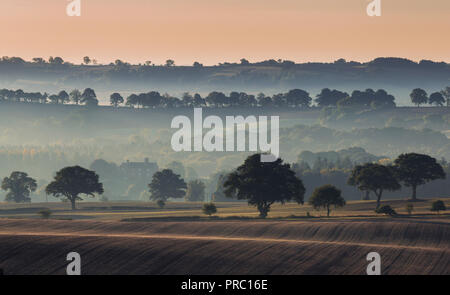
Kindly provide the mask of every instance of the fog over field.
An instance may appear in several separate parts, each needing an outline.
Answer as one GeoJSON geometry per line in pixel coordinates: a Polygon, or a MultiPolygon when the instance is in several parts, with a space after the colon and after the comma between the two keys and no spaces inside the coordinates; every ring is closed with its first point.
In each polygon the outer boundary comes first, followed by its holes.
{"type": "Polygon", "coordinates": [[[271,95],[296,88],[304,89],[315,96],[324,87],[350,92],[356,89],[385,89],[396,97],[398,106],[410,105],[409,94],[412,89],[419,87],[429,91],[434,91],[448,86],[450,75],[450,64],[439,61],[422,60],[417,62],[402,58],[377,58],[368,62],[337,60],[333,63],[298,63],[288,60],[268,60],[251,63],[244,58],[239,62],[225,62],[212,66],[204,66],[198,62],[191,66],[177,66],[171,63],[163,64],[132,64],[119,59],[105,65],[76,65],[65,61],[59,57],[52,58],[50,62],[42,58],[37,58],[32,61],[26,61],[19,57],[5,57],[0,60],[0,88],[21,89],[31,92],[38,91],[52,93],[56,93],[64,89],[83,88],[90,87],[96,89],[101,104],[108,104],[109,95],[114,92],[119,92],[126,96],[132,93],[154,91],[180,96],[185,92],[199,93],[205,95],[212,91],[232,92],[230,91],[247,92],[255,95],[261,92],[271,95]]]}

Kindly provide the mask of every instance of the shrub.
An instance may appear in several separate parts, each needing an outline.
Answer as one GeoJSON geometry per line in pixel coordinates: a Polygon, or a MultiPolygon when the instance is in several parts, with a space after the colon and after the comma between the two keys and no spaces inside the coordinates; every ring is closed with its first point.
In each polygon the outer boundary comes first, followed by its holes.
{"type": "Polygon", "coordinates": [[[385,214],[390,216],[394,216],[397,215],[396,211],[388,205],[385,205],[375,210],[376,213],[379,214],[385,214]]]}
{"type": "Polygon", "coordinates": [[[48,219],[51,215],[52,213],[50,209],[44,209],[38,212],[38,214],[44,219],[48,219]]]}
{"type": "Polygon", "coordinates": [[[165,207],[165,201],[161,200],[158,200],[156,204],[160,207],[158,208],[162,208],[161,209],[165,207]]]}
{"type": "Polygon", "coordinates": [[[213,214],[217,213],[217,208],[214,203],[206,203],[205,205],[204,203],[202,210],[204,214],[211,216],[213,214]]]}
{"type": "Polygon", "coordinates": [[[432,203],[431,211],[437,211],[439,215],[440,211],[445,211],[446,209],[446,207],[443,201],[442,200],[438,200],[432,203]]]}

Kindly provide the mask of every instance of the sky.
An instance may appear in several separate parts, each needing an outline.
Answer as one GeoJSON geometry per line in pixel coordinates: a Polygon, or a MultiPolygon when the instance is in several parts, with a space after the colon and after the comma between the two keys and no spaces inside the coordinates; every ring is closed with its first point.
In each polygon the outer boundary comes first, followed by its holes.
{"type": "Polygon", "coordinates": [[[344,58],[348,60],[367,61],[377,57],[395,56],[416,60],[427,59],[450,62],[450,0],[382,0],[382,16],[370,18],[366,13],[366,7],[372,0],[161,0],[81,0],[81,17],[66,15],[66,6],[72,1],[66,0],[0,0],[0,56],[19,56],[28,60],[37,57],[61,56],[65,60],[80,64],[84,55],[94,58],[101,63],[108,63],[118,59],[133,63],[143,63],[148,60],[160,65],[170,58],[178,65],[190,65],[195,61],[208,65],[224,62],[237,62],[243,57],[252,62],[270,59],[285,59],[297,62],[320,61],[326,62],[344,58]]]}

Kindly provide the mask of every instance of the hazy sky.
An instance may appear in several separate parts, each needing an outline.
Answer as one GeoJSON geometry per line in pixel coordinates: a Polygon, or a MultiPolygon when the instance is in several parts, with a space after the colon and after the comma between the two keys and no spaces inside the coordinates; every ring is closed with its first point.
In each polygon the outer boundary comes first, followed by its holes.
{"type": "Polygon", "coordinates": [[[83,56],[87,55],[104,63],[120,59],[135,63],[151,60],[156,63],[162,63],[169,58],[174,59],[177,64],[190,64],[194,61],[210,64],[226,61],[237,61],[244,56],[252,61],[283,58],[299,62],[306,61],[328,61],[340,58],[365,61],[379,56],[399,56],[416,60],[427,59],[450,61],[450,0],[382,0],[382,17],[372,17],[366,16],[366,7],[370,0],[156,0],[82,0],[82,14],[79,18],[66,16],[66,7],[70,0],[0,0],[0,56],[19,56],[29,59],[36,57],[60,56],[69,61],[80,63],[83,56]]]}

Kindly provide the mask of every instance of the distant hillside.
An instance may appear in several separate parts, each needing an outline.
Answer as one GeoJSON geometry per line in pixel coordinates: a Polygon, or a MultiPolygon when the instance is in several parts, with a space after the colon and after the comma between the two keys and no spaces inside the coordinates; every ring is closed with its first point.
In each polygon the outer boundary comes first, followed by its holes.
{"type": "Polygon", "coordinates": [[[92,87],[101,92],[121,91],[125,93],[133,91],[146,91],[150,90],[178,92],[188,91],[195,92],[207,92],[212,90],[229,91],[233,90],[255,92],[263,91],[269,94],[294,88],[302,88],[314,93],[326,86],[343,90],[373,88],[384,88],[393,93],[403,103],[407,103],[409,91],[414,88],[419,87],[429,90],[438,90],[450,85],[450,64],[424,60],[416,62],[400,58],[380,58],[364,63],[341,60],[331,63],[304,63],[298,64],[291,61],[279,61],[271,60],[255,63],[226,63],[213,66],[203,66],[199,64],[188,66],[134,65],[119,60],[108,65],[75,65],[56,58],[50,63],[39,58],[32,62],[27,62],[20,58],[9,58],[5,57],[0,60],[0,87],[19,88],[30,91],[57,91],[61,89],[92,87]]]}

